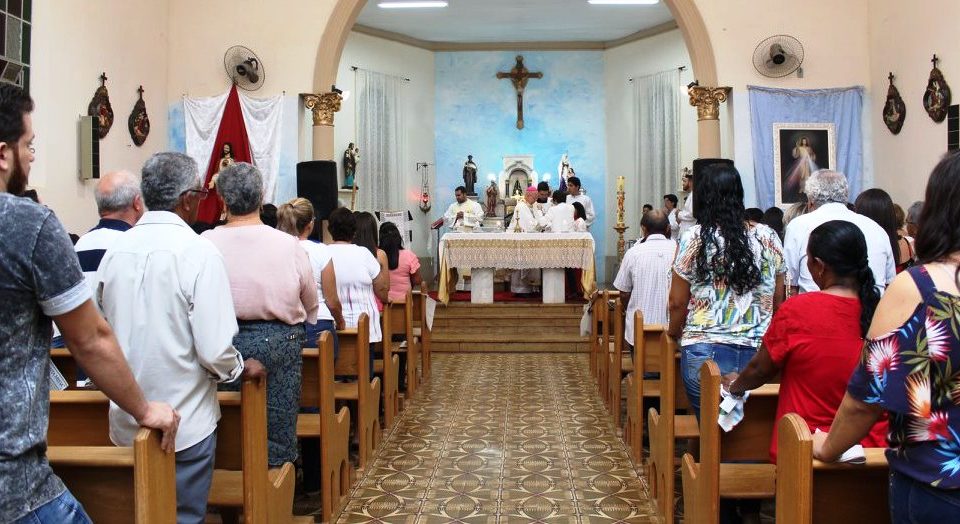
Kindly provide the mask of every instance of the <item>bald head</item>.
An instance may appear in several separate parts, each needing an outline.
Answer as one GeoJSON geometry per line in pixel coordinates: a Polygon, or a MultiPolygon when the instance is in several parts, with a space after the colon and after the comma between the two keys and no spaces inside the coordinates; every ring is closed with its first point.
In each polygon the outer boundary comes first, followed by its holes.
{"type": "Polygon", "coordinates": [[[665,236],[669,236],[670,226],[668,216],[662,209],[654,209],[645,213],[641,220],[641,226],[645,231],[646,235],[661,234],[665,236]]]}
{"type": "Polygon", "coordinates": [[[122,220],[132,225],[142,216],[144,209],[138,178],[128,171],[117,171],[108,173],[101,177],[95,189],[95,197],[100,217],[112,219],[122,220]]]}

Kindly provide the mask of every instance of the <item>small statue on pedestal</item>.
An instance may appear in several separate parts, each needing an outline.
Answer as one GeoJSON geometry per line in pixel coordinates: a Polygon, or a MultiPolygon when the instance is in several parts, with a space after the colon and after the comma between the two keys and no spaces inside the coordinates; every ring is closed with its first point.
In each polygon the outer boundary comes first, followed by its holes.
{"type": "Polygon", "coordinates": [[[489,185],[485,192],[486,194],[486,211],[485,216],[490,217],[496,217],[496,209],[499,198],[499,189],[495,180],[491,180],[489,185]]]}
{"type": "Polygon", "coordinates": [[[473,161],[472,155],[468,155],[468,158],[463,167],[463,174],[464,186],[467,191],[467,195],[476,196],[475,185],[477,181],[477,173],[478,167],[473,161]]]}
{"type": "Polygon", "coordinates": [[[353,143],[349,143],[348,147],[345,151],[343,157],[343,164],[345,177],[344,182],[343,189],[353,189],[356,183],[355,178],[356,170],[359,159],[359,148],[353,143]]]}

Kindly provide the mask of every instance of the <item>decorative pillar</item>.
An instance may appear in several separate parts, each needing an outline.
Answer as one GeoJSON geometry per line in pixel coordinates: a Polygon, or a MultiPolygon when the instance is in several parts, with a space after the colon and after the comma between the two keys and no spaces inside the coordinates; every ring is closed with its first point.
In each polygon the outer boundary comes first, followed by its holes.
{"type": "Polygon", "coordinates": [[[301,94],[306,108],[312,111],[313,119],[313,143],[314,153],[313,158],[317,160],[334,160],[334,115],[341,109],[342,96],[338,91],[318,94],[301,94]]]}
{"type": "Polygon", "coordinates": [[[688,87],[690,105],[697,107],[698,122],[699,157],[703,158],[719,157],[721,153],[719,113],[720,104],[726,102],[731,91],[731,87],[705,87],[694,84],[688,87]]]}

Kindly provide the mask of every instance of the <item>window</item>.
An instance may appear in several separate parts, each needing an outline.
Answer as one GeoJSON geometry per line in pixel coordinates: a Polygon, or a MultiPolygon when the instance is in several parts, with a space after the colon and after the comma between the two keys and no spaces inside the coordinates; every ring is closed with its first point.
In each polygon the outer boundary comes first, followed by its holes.
{"type": "Polygon", "coordinates": [[[30,49],[31,36],[32,0],[0,0],[0,82],[18,85],[29,91],[30,49]]]}

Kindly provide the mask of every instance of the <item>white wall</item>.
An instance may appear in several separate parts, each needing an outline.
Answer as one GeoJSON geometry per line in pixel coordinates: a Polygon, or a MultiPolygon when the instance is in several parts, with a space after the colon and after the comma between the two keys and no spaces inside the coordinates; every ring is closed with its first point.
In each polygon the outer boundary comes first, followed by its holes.
{"type": "MultiPolygon", "coordinates": [[[[411,79],[403,86],[404,113],[406,132],[407,161],[409,165],[403,166],[406,177],[405,203],[414,218],[412,249],[422,258],[434,256],[435,246],[429,230],[427,216],[417,208],[421,180],[415,168],[417,162],[435,163],[434,107],[435,78],[433,53],[422,49],[354,32],[350,34],[339,65],[337,85],[340,89],[352,91],[351,99],[344,103],[335,120],[335,148],[338,160],[350,142],[356,142],[356,106],[357,94],[353,66],[382,73],[395,75],[411,79]]],[[[438,195],[433,192],[436,186],[431,181],[431,192],[434,208],[446,206],[451,197],[447,195],[438,195]]],[[[358,191],[362,191],[363,181],[358,179],[358,191]]],[[[431,165],[431,178],[435,180],[434,166],[431,165]]],[[[343,176],[341,171],[339,181],[342,186],[343,176]]],[[[343,195],[349,205],[349,195],[343,195]]],[[[362,150],[360,162],[364,161],[362,150]]]]}
{"type": "Polygon", "coordinates": [[[98,76],[105,71],[108,77],[107,86],[115,116],[113,127],[100,143],[102,173],[120,169],[128,169],[137,173],[148,156],[166,147],[167,129],[167,112],[168,14],[166,2],[147,0],[60,0],[34,2],[32,49],[31,94],[37,104],[33,116],[36,135],[37,158],[32,169],[30,182],[38,191],[43,202],[54,210],[70,232],[83,233],[98,221],[93,194],[95,181],[81,182],[78,175],[78,115],[86,114],[88,104],[99,84],[98,76]],[[136,89],[143,84],[147,111],[151,121],[150,134],[141,148],[133,145],[127,127],[127,119],[138,97],[136,89]]]}
{"type": "MultiPolygon", "coordinates": [[[[681,90],[677,91],[680,119],[680,167],[690,166],[693,159],[697,158],[697,130],[696,109],[688,104],[685,87],[693,78],[689,57],[679,29],[607,50],[604,54],[605,65],[607,160],[606,210],[616,211],[616,176],[624,176],[627,194],[634,197],[625,199],[626,222],[630,228],[624,236],[635,239],[640,233],[639,228],[640,207],[646,202],[659,208],[662,204],[658,197],[642,203],[636,191],[638,187],[638,167],[636,163],[637,129],[633,96],[634,85],[627,80],[684,66],[686,70],[680,73],[681,90]]],[[[608,255],[616,255],[616,234],[612,229],[607,232],[608,255]]],[[[676,176],[677,186],[668,188],[667,193],[679,193],[679,172],[676,176]]]]}
{"type": "Polygon", "coordinates": [[[888,191],[896,202],[906,208],[914,201],[923,199],[927,179],[931,170],[946,151],[947,122],[934,123],[923,109],[922,99],[932,65],[930,61],[934,52],[942,60],[938,65],[953,90],[953,104],[960,99],[960,44],[956,36],[956,22],[960,17],[960,3],[955,0],[926,0],[921,8],[906,8],[903,3],[890,0],[870,0],[870,74],[875,88],[872,92],[872,118],[876,185],[888,191]],[[890,71],[896,76],[895,83],[907,107],[906,119],[899,135],[893,135],[885,126],[881,117],[889,83],[886,77],[890,71]]]}

